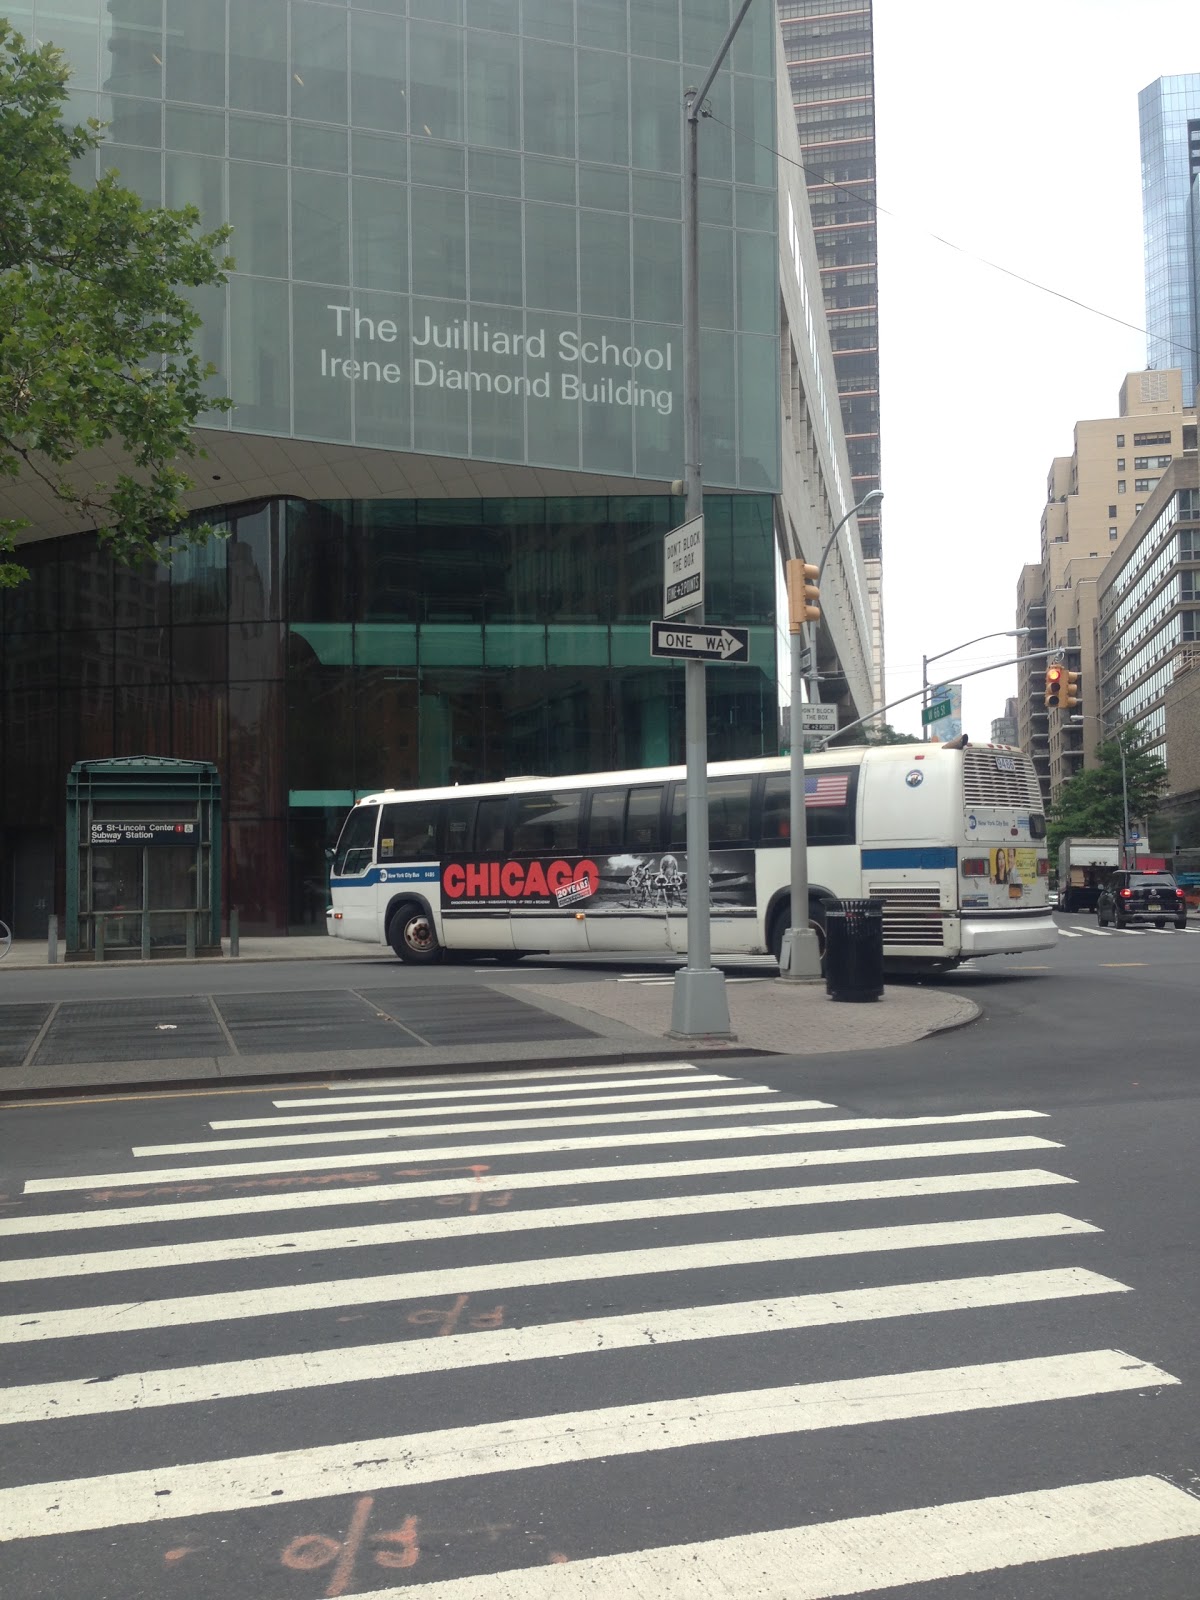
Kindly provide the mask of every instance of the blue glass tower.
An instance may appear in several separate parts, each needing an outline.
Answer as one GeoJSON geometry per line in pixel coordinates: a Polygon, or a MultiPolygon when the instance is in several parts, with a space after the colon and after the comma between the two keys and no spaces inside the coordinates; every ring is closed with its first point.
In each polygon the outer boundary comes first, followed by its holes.
{"type": "Polygon", "coordinates": [[[1156,368],[1182,367],[1185,403],[1192,402],[1200,376],[1200,249],[1200,72],[1160,77],[1138,94],[1143,205],[1147,346],[1147,365],[1156,368]]]}

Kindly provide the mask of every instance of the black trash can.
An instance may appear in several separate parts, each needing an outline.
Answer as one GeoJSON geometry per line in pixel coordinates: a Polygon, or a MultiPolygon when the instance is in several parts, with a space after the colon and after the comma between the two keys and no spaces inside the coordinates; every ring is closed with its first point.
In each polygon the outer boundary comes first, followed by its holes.
{"type": "Polygon", "coordinates": [[[875,1001],[883,995],[883,901],[876,899],[846,899],[829,908],[826,914],[825,970],[827,994],[831,999],[846,1001],[875,1001]]]}

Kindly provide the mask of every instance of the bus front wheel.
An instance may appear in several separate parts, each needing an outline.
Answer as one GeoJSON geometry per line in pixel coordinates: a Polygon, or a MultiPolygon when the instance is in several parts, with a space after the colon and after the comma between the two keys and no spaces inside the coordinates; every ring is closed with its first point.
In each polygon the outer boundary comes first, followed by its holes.
{"type": "Polygon", "coordinates": [[[389,941],[394,952],[402,962],[413,964],[433,964],[441,959],[443,951],[438,942],[431,916],[425,908],[415,904],[398,907],[389,926],[389,941]]]}

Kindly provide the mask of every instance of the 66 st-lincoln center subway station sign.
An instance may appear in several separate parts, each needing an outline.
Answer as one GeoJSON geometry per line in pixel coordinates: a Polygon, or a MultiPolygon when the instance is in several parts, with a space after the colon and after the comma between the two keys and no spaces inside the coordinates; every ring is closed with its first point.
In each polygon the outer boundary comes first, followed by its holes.
{"type": "Polygon", "coordinates": [[[409,384],[414,396],[423,390],[467,391],[491,395],[650,410],[663,417],[672,415],[679,362],[668,337],[660,343],[630,342],[601,333],[593,337],[570,327],[511,330],[472,317],[437,320],[428,315],[418,316],[411,331],[403,331],[395,319],[368,315],[347,304],[329,303],[326,308],[330,321],[318,353],[321,378],[368,384],[409,384]],[[355,356],[345,356],[335,345],[352,337],[355,356]]]}

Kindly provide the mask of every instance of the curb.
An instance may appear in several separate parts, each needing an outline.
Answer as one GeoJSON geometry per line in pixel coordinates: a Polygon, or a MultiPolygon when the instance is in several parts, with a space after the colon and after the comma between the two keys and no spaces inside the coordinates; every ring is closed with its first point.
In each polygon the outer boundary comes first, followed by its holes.
{"type": "Polygon", "coordinates": [[[433,1075],[474,1074],[485,1075],[493,1071],[551,1071],[566,1068],[621,1066],[649,1061],[673,1061],[690,1052],[721,1053],[733,1058],[778,1057],[781,1052],[714,1042],[663,1048],[632,1049],[590,1056],[520,1057],[479,1062],[437,1063],[424,1066],[411,1061],[391,1066],[337,1067],[316,1071],[281,1072],[274,1070],[216,1077],[181,1078],[176,1080],[148,1079],[100,1083],[0,1089],[0,1106],[70,1098],[104,1098],[136,1094],[192,1094],[263,1085],[301,1085],[346,1079],[355,1080],[409,1076],[417,1078],[433,1075]]]}

